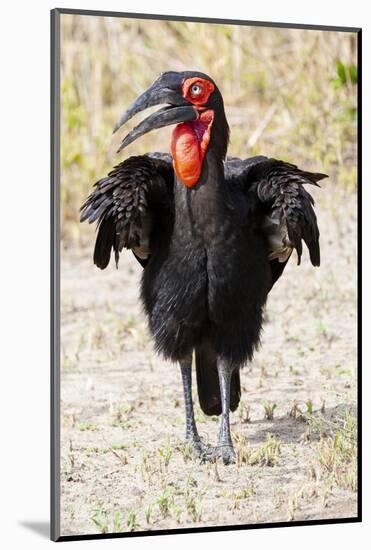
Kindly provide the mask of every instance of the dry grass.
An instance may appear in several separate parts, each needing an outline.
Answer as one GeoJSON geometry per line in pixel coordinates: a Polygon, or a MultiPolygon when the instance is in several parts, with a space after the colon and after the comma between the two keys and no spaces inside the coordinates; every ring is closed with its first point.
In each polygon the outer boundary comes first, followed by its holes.
{"type": "MultiPolygon", "coordinates": [[[[222,91],[231,128],[230,154],[241,156],[265,154],[297,163],[306,168],[323,170],[332,177],[331,186],[342,184],[354,190],[356,174],[355,162],[356,150],[356,36],[346,33],[261,28],[178,22],[132,20],[74,15],[62,15],[62,139],[61,143],[62,177],[62,237],[65,246],[86,244],[90,228],[78,224],[78,210],[94,182],[123,157],[114,154],[120,136],[111,137],[112,126],[126,106],[164,70],[199,69],[213,77],[222,91]]],[[[128,148],[126,155],[143,153],[149,150],[167,150],[169,128],[145,136],[128,148]]]]}
{"type": "Polygon", "coordinates": [[[352,410],[348,409],[336,418],[336,421],[323,421],[323,419],[315,421],[315,429],[320,430],[321,438],[317,450],[317,461],[321,469],[322,476],[329,481],[333,485],[349,489],[353,491],[357,491],[357,418],[352,410]]]}

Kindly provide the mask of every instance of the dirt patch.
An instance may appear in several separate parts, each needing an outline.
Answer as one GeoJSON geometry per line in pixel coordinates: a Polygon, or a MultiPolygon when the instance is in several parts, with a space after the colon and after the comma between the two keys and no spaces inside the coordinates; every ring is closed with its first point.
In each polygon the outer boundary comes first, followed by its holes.
{"type": "MultiPolygon", "coordinates": [[[[189,456],[189,449],[183,445],[184,417],[180,369],[154,355],[138,299],[138,283],[142,270],[129,253],[122,256],[118,272],[112,265],[103,273],[92,265],[91,250],[65,251],[62,258],[61,447],[62,535],[104,532],[349,517],[356,516],[354,421],[356,390],[356,207],[353,195],[333,195],[324,188],[321,198],[320,218],[322,263],[320,270],[312,268],[305,257],[299,269],[293,260],[269,297],[261,349],[242,373],[243,398],[241,406],[232,416],[231,426],[239,459],[237,466],[201,465],[189,456]]],[[[196,412],[200,434],[214,445],[217,435],[217,419],[204,417],[196,402],[196,412]]]]}

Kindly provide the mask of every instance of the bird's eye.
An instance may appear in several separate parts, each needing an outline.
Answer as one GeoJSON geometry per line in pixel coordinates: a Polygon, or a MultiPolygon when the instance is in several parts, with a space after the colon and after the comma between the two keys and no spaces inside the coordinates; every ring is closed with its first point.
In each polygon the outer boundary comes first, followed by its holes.
{"type": "Polygon", "coordinates": [[[191,95],[195,97],[196,96],[200,95],[202,91],[202,87],[198,84],[193,84],[191,88],[191,95]]]}

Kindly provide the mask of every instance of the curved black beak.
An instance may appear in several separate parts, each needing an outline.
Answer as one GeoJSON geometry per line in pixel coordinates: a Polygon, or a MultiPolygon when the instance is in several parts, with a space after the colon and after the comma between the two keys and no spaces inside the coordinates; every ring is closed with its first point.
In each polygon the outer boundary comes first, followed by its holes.
{"type": "Polygon", "coordinates": [[[197,119],[198,115],[196,109],[183,98],[181,92],[181,80],[179,80],[179,73],[163,73],[153,84],[132,103],[121,117],[114,127],[113,132],[115,132],[123,125],[138,113],[152,106],[163,104],[168,104],[168,106],[161,109],[145,119],[130,132],[126,136],[120,145],[118,152],[138,138],[151,130],[156,129],[170,125],[197,119]]]}

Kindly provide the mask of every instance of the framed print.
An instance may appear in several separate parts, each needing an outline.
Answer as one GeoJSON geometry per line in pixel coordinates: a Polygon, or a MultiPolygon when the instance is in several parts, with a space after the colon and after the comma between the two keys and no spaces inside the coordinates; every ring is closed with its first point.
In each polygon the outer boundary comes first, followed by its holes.
{"type": "Polygon", "coordinates": [[[66,540],[361,521],[359,409],[360,401],[360,203],[361,199],[360,128],[361,29],[58,9],[52,11],[52,444],[51,507],[53,540],[66,540]]]}

